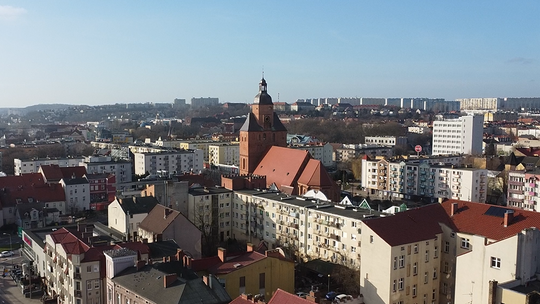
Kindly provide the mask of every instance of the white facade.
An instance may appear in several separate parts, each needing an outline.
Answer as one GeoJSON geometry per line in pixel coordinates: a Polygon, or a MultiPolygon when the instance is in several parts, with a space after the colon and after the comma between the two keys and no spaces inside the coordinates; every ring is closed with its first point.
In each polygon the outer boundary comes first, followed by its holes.
{"type": "Polygon", "coordinates": [[[165,171],[169,174],[173,174],[185,172],[200,172],[203,168],[203,150],[195,150],[193,151],[172,151],[157,153],[144,153],[140,152],[134,153],[134,161],[135,167],[133,172],[137,175],[144,175],[145,173],[154,174],[165,171]]]}
{"type": "Polygon", "coordinates": [[[209,162],[210,164],[219,165],[230,165],[239,166],[239,154],[240,148],[239,144],[218,144],[208,145],[209,162]]]}
{"type": "Polygon", "coordinates": [[[334,155],[333,146],[327,143],[323,145],[307,145],[291,146],[291,148],[308,151],[314,159],[318,160],[326,167],[334,167],[335,163],[333,153],[334,155]]]}
{"type": "Polygon", "coordinates": [[[66,210],[67,213],[70,214],[86,210],[90,210],[90,185],[85,176],[84,178],[72,179],[61,179],[60,183],[64,189],[65,194],[66,210]]]}
{"type": "Polygon", "coordinates": [[[403,136],[366,136],[365,139],[365,144],[370,145],[377,145],[393,147],[394,146],[403,146],[407,144],[407,137],[403,136]]]}
{"type": "Polygon", "coordinates": [[[114,174],[116,178],[116,183],[123,183],[132,181],[132,166],[131,162],[125,161],[113,161],[111,157],[105,156],[98,157],[91,156],[87,157],[86,156],[84,161],[79,163],[80,166],[85,166],[87,174],[102,174],[100,173],[114,174]]]}
{"type": "Polygon", "coordinates": [[[456,119],[445,119],[433,122],[433,129],[432,152],[433,155],[447,154],[482,154],[483,132],[483,115],[476,115],[474,116],[463,116],[456,119]]]}
{"type": "Polygon", "coordinates": [[[14,158],[14,175],[19,175],[29,173],[37,173],[41,165],[57,165],[60,167],[74,167],[79,166],[80,162],[84,161],[84,158],[58,158],[26,159],[22,159],[14,158]]]}

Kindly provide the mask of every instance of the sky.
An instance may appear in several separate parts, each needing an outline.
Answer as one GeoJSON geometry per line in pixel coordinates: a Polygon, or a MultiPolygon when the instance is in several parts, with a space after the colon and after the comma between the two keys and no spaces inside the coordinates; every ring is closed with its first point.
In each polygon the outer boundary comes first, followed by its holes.
{"type": "Polygon", "coordinates": [[[32,105],[57,103],[95,105],[138,102],[172,102],[176,98],[217,97],[223,102],[252,102],[263,73],[274,102],[294,102],[298,99],[326,97],[420,97],[453,99],[475,97],[540,97],[540,0],[502,1],[495,0],[415,1],[320,1],[316,0],[234,1],[61,1],[8,1],[0,0],[0,107],[23,107],[32,105]]]}

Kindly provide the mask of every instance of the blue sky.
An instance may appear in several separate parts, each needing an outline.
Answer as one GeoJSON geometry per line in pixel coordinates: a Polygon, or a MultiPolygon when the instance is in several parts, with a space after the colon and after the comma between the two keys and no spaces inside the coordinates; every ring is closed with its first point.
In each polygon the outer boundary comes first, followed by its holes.
{"type": "Polygon", "coordinates": [[[263,68],[274,101],[294,102],[297,98],[342,97],[434,97],[451,99],[470,97],[540,97],[540,1],[316,1],[4,1],[0,0],[0,107],[21,107],[41,103],[61,103],[93,105],[132,102],[172,102],[174,98],[219,97],[222,102],[251,102],[256,93],[263,68]]]}

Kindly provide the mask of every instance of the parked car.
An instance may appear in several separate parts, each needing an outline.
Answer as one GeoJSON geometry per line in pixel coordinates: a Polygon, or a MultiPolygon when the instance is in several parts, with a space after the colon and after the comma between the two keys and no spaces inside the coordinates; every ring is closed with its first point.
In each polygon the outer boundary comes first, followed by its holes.
{"type": "Polygon", "coordinates": [[[335,299],[339,300],[341,302],[346,302],[344,301],[349,300],[353,298],[349,295],[344,294],[340,294],[336,296],[335,299]]]}
{"type": "Polygon", "coordinates": [[[0,257],[9,257],[14,255],[13,251],[4,251],[0,253],[0,257]]]}
{"type": "Polygon", "coordinates": [[[337,294],[335,292],[331,291],[326,294],[326,299],[332,301],[335,299],[337,294]]]}
{"type": "Polygon", "coordinates": [[[308,294],[309,293],[303,292],[297,292],[296,294],[297,296],[305,299],[308,294]]]}

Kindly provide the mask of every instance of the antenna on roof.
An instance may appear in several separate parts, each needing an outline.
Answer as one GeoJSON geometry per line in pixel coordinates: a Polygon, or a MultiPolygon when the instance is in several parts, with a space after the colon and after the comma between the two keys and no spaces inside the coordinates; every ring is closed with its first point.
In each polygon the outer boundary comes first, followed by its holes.
{"type": "Polygon", "coordinates": [[[264,64],[262,67],[262,79],[264,79],[264,64]]]}

